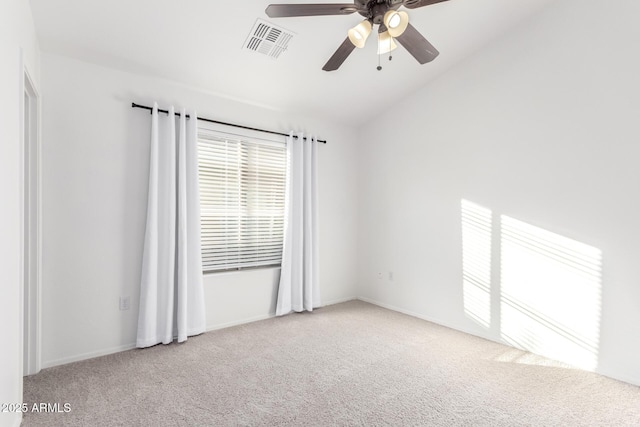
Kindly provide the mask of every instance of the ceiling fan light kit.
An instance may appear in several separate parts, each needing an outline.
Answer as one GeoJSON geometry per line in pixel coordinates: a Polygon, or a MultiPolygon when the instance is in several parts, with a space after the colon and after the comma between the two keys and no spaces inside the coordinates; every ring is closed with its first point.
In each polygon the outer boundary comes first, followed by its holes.
{"type": "Polygon", "coordinates": [[[360,23],[348,31],[348,37],[355,47],[359,48],[363,48],[365,46],[366,40],[369,36],[372,30],[372,25],[369,20],[365,20],[360,23]]]}
{"type": "Polygon", "coordinates": [[[384,19],[384,23],[387,28],[389,33],[391,37],[400,37],[404,32],[408,26],[409,22],[409,17],[406,12],[402,11],[389,10],[385,14],[384,19]]]}
{"type": "Polygon", "coordinates": [[[394,41],[392,36],[389,34],[388,30],[378,34],[378,47],[377,54],[380,55],[388,53],[396,49],[398,45],[394,41]]]}
{"type": "Polygon", "coordinates": [[[418,30],[409,23],[409,15],[403,11],[397,11],[401,7],[414,9],[442,2],[449,0],[353,0],[353,3],[303,4],[270,4],[264,12],[271,18],[334,15],[347,15],[357,12],[366,19],[349,30],[346,38],[323,67],[324,71],[333,71],[338,69],[356,47],[363,48],[372,30],[373,25],[379,25],[378,32],[378,55],[390,52],[397,47],[394,38],[422,65],[436,58],[439,54],[436,48],[427,41],[418,30]]]}

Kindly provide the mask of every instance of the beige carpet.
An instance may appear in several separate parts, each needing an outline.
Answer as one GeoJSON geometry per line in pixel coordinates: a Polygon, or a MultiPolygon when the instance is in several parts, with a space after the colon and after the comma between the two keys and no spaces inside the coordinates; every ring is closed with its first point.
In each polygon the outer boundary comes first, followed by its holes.
{"type": "Polygon", "coordinates": [[[348,425],[475,426],[569,426],[594,425],[609,426],[640,426],[640,388],[594,374],[567,368],[546,359],[358,301],[318,309],[314,313],[297,314],[207,333],[190,339],[185,344],[130,351],[44,370],[37,375],[25,378],[25,402],[70,403],[70,413],[26,413],[23,426],[181,426],[296,425],[325,426],[348,425]]]}

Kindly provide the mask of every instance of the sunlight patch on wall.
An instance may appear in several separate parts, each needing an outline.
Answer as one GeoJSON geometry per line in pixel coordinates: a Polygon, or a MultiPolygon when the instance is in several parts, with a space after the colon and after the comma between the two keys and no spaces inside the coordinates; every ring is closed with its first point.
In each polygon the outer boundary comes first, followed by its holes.
{"type": "Polygon", "coordinates": [[[491,297],[490,292],[491,270],[491,242],[492,212],[488,209],[463,199],[461,203],[462,233],[463,283],[463,301],[465,314],[484,327],[489,328],[491,320],[491,297]]]}
{"type": "Polygon", "coordinates": [[[504,340],[517,347],[591,371],[597,367],[601,302],[601,250],[506,216],[501,216],[501,335],[504,340]]]}

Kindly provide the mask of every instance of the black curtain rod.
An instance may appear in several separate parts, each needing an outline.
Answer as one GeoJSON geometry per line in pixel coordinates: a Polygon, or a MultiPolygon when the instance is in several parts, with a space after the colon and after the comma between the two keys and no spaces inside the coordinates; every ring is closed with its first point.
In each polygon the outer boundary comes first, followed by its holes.
{"type": "MultiPolygon", "coordinates": [[[[198,117],[198,120],[229,126],[250,130],[262,132],[277,135],[286,136],[290,136],[284,133],[261,129],[234,124],[215,120],[201,117],[198,117]]],[[[152,113],[153,108],[148,106],[132,103],[132,108],[139,108],[148,110],[152,113]]],[[[159,112],[167,114],[170,112],[167,110],[158,109],[158,113],[159,112]]],[[[322,140],[316,139],[316,142],[327,144],[327,140],[322,140]]],[[[179,112],[175,112],[176,117],[181,115],[179,112]]],[[[297,134],[292,136],[296,139],[298,138],[297,134]]],[[[190,118],[190,116],[186,114],[186,118],[190,118]]],[[[305,140],[308,138],[304,137],[302,138],[305,140]]]]}

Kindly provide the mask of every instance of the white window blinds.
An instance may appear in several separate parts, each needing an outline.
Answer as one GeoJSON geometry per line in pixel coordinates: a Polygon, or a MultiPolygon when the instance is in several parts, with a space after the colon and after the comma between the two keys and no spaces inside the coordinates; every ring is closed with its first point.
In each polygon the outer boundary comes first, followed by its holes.
{"type": "Polygon", "coordinates": [[[281,263],[284,223],[284,207],[287,163],[285,144],[236,137],[232,139],[210,131],[200,130],[198,143],[203,267],[204,271],[211,271],[275,265],[281,263]]]}

